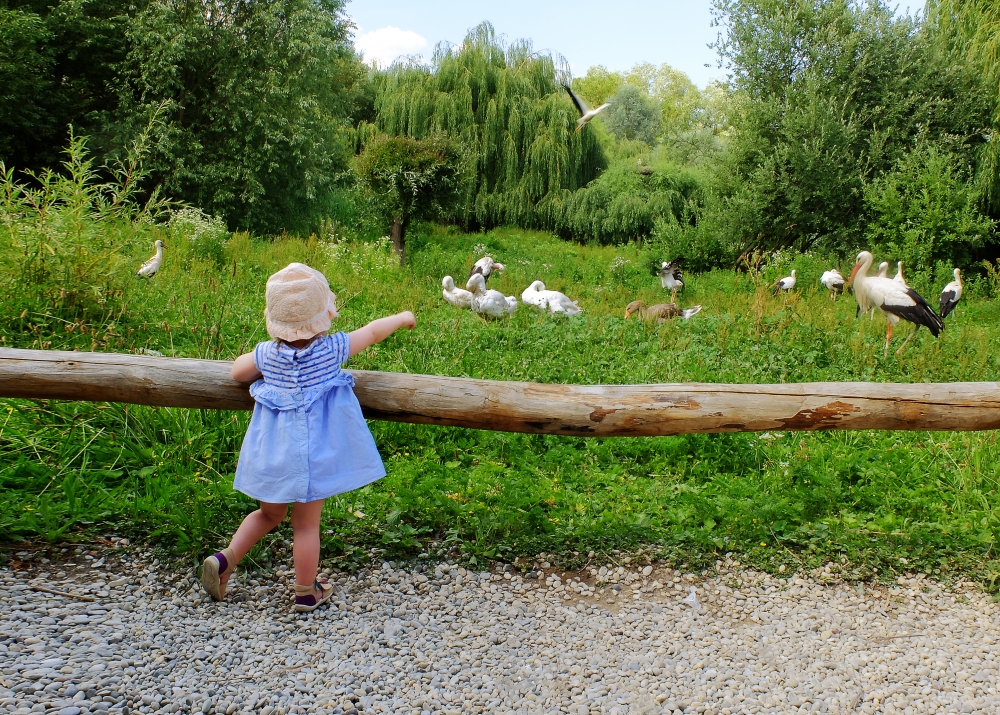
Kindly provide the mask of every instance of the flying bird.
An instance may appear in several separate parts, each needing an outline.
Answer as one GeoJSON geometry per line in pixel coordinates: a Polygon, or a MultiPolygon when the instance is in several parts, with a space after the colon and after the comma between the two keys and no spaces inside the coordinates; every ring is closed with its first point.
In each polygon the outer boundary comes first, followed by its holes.
{"type": "Polygon", "coordinates": [[[954,280],[948,283],[940,295],[940,315],[942,319],[952,312],[962,296],[963,290],[963,286],[960,274],[960,269],[954,268],[954,280]]]}
{"type": "Polygon", "coordinates": [[[569,95],[581,116],[577,121],[577,131],[581,131],[584,125],[585,125],[602,111],[611,105],[607,102],[594,109],[590,109],[583,100],[574,93],[568,84],[563,84],[563,87],[569,95]]]}
{"type": "Polygon", "coordinates": [[[157,239],[154,244],[156,249],[155,255],[143,263],[137,272],[137,276],[150,278],[156,274],[162,265],[163,255],[163,242],[157,239]]]}
{"type": "Polygon", "coordinates": [[[857,257],[857,262],[847,283],[855,282],[856,293],[864,293],[872,305],[882,311],[887,320],[887,336],[885,350],[887,354],[892,335],[893,327],[901,319],[913,323],[915,328],[895,353],[900,354],[905,346],[917,331],[921,325],[926,326],[936,338],[944,328],[944,323],[924,299],[912,289],[884,276],[869,276],[867,272],[873,261],[872,253],[863,250],[857,257]]]}
{"type": "Polygon", "coordinates": [[[628,304],[625,310],[625,320],[633,314],[638,314],[641,319],[662,322],[676,317],[680,317],[686,320],[701,311],[701,304],[688,309],[681,309],[673,303],[667,304],[657,304],[647,307],[646,303],[639,299],[628,304]]]}
{"type": "Polygon", "coordinates": [[[831,299],[835,300],[838,295],[844,292],[846,281],[838,269],[831,269],[823,273],[820,280],[821,284],[829,290],[831,299]]]}
{"type": "Polygon", "coordinates": [[[676,302],[676,293],[684,288],[684,284],[679,265],[682,259],[678,258],[671,261],[663,262],[661,268],[657,274],[660,277],[662,288],[671,290],[671,303],[676,302]]]}
{"type": "Polygon", "coordinates": [[[776,295],[779,291],[787,292],[793,289],[796,284],[796,270],[792,268],[791,275],[780,279],[775,285],[772,291],[772,296],[776,295]]]}

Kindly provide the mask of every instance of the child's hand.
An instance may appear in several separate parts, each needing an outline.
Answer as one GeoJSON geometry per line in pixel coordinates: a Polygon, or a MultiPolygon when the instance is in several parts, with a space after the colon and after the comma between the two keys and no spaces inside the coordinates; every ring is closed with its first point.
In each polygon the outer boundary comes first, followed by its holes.
{"type": "Polygon", "coordinates": [[[370,346],[382,341],[398,329],[405,327],[411,330],[417,325],[413,312],[405,311],[400,313],[373,321],[364,327],[350,333],[350,356],[356,355],[370,346]]]}
{"type": "Polygon", "coordinates": [[[402,320],[400,327],[405,327],[411,330],[416,327],[416,322],[414,314],[410,311],[405,311],[400,313],[398,317],[402,320]]]}

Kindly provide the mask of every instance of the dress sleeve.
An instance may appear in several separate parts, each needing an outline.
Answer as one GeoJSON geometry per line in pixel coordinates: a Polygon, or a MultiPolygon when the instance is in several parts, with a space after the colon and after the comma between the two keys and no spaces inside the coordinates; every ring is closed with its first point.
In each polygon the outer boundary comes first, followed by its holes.
{"type": "Polygon", "coordinates": [[[254,350],[254,364],[258,371],[263,372],[262,367],[265,361],[266,351],[271,341],[265,341],[257,344],[254,350]]]}
{"type": "Polygon", "coordinates": [[[350,340],[349,335],[345,332],[338,332],[332,336],[333,346],[333,351],[338,365],[342,365],[347,362],[350,356],[350,340]]]}

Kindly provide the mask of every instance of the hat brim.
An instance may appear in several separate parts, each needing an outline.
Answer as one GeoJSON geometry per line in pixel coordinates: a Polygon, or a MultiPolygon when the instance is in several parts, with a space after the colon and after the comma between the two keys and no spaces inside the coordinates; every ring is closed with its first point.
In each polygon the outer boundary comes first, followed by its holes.
{"type": "Polygon", "coordinates": [[[285,323],[272,319],[265,308],[266,327],[268,334],[273,338],[289,342],[311,338],[329,331],[332,324],[332,319],[339,316],[336,306],[336,295],[330,290],[326,308],[318,315],[302,323],[285,323]]]}

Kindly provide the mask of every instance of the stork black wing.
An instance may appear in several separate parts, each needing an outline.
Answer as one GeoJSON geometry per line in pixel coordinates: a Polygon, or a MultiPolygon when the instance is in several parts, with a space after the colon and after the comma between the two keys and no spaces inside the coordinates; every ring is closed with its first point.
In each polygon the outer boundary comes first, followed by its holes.
{"type": "Polygon", "coordinates": [[[911,288],[907,288],[905,293],[914,301],[914,305],[896,305],[883,302],[882,309],[916,325],[926,326],[936,338],[944,328],[944,324],[941,318],[933,310],[924,298],[911,288]]]}
{"type": "Polygon", "coordinates": [[[954,308],[957,303],[954,291],[944,291],[940,297],[940,314],[942,319],[946,317],[954,308]]]}
{"type": "Polygon", "coordinates": [[[585,115],[585,110],[582,105],[580,101],[575,94],[568,85],[564,84],[563,87],[569,95],[581,116],[585,115]]]}

